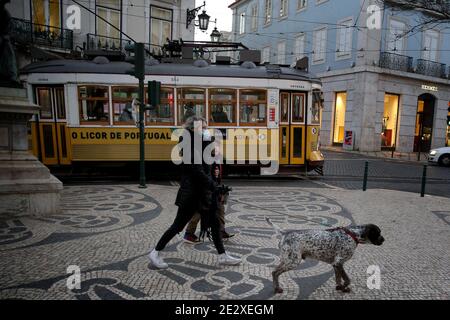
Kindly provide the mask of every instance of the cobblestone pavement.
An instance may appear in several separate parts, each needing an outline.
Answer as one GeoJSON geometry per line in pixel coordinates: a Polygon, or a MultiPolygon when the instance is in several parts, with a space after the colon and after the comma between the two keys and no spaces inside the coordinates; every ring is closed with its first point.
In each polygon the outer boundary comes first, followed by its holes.
{"type": "Polygon", "coordinates": [[[209,241],[193,246],[182,242],[181,235],[170,242],[163,255],[171,267],[166,270],[155,270],[149,263],[147,254],[173,219],[176,209],[173,204],[177,188],[173,186],[151,185],[145,190],[129,185],[91,186],[65,186],[62,199],[65,208],[61,214],[45,218],[20,217],[0,220],[0,298],[29,299],[398,299],[449,299],[450,289],[448,270],[450,263],[450,200],[437,197],[421,198],[414,194],[385,190],[351,191],[334,188],[313,189],[270,186],[235,186],[227,208],[227,230],[240,233],[225,244],[230,253],[244,258],[241,266],[219,267],[214,247],[209,241]],[[315,222],[336,226],[372,222],[380,226],[386,239],[384,246],[359,245],[353,258],[345,266],[352,280],[352,293],[344,294],[334,290],[334,276],[331,266],[308,259],[296,270],[282,275],[280,281],[286,292],[280,295],[273,295],[271,272],[278,261],[278,240],[274,231],[263,219],[267,216],[285,229],[324,228],[315,222]],[[368,265],[378,265],[381,271],[381,290],[371,290],[366,287],[368,265]],[[81,289],[67,289],[67,268],[70,264],[81,267],[81,289]]]}

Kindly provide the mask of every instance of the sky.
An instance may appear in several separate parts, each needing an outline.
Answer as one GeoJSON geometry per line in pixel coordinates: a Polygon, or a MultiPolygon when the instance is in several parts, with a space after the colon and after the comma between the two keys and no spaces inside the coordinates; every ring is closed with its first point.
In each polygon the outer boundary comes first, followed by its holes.
{"type": "MultiPolygon", "coordinates": [[[[217,29],[220,31],[232,31],[232,10],[227,7],[236,0],[205,0],[206,4],[206,12],[210,17],[209,29],[205,32],[201,32],[197,26],[195,29],[195,41],[210,41],[210,35],[215,25],[213,20],[217,19],[217,29]]],[[[196,7],[202,5],[204,0],[195,0],[196,7]]],[[[203,8],[197,13],[201,15],[203,8]]]]}

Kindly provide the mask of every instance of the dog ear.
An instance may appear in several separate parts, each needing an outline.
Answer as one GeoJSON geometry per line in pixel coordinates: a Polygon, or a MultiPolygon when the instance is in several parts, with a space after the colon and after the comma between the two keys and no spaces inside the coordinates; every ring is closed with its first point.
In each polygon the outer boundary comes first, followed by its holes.
{"type": "Polygon", "coordinates": [[[366,226],[365,231],[367,231],[367,233],[366,237],[373,243],[377,243],[381,234],[381,232],[380,228],[375,225],[371,224],[370,224],[366,226]]]}

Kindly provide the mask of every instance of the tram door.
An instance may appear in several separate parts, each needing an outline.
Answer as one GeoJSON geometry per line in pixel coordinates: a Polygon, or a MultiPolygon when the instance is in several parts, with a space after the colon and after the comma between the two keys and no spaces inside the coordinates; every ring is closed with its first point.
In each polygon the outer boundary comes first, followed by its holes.
{"type": "Polygon", "coordinates": [[[69,149],[70,149],[67,144],[67,126],[64,92],[64,86],[57,86],[53,87],[36,87],[36,97],[37,103],[41,108],[39,114],[38,128],[39,142],[39,149],[41,157],[41,161],[46,165],[57,165],[70,164],[69,149]]]}
{"type": "Polygon", "coordinates": [[[280,124],[279,128],[280,132],[280,164],[300,165],[305,163],[304,145],[305,137],[305,114],[306,94],[302,93],[282,92],[280,94],[280,124]]]}

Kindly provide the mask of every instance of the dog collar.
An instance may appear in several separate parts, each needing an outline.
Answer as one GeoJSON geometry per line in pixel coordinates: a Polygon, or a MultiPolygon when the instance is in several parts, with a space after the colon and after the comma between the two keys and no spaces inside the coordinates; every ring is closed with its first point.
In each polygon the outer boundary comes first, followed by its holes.
{"type": "Polygon", "coordinates": [[[335,228],[326,230],[332,232],[336,231],[341,230],[343,231],[352,238],[355,242],[357,244],[361,243],[358,238],[357,235],[348,229],[344,227],[339,227],[335,228]]]}

